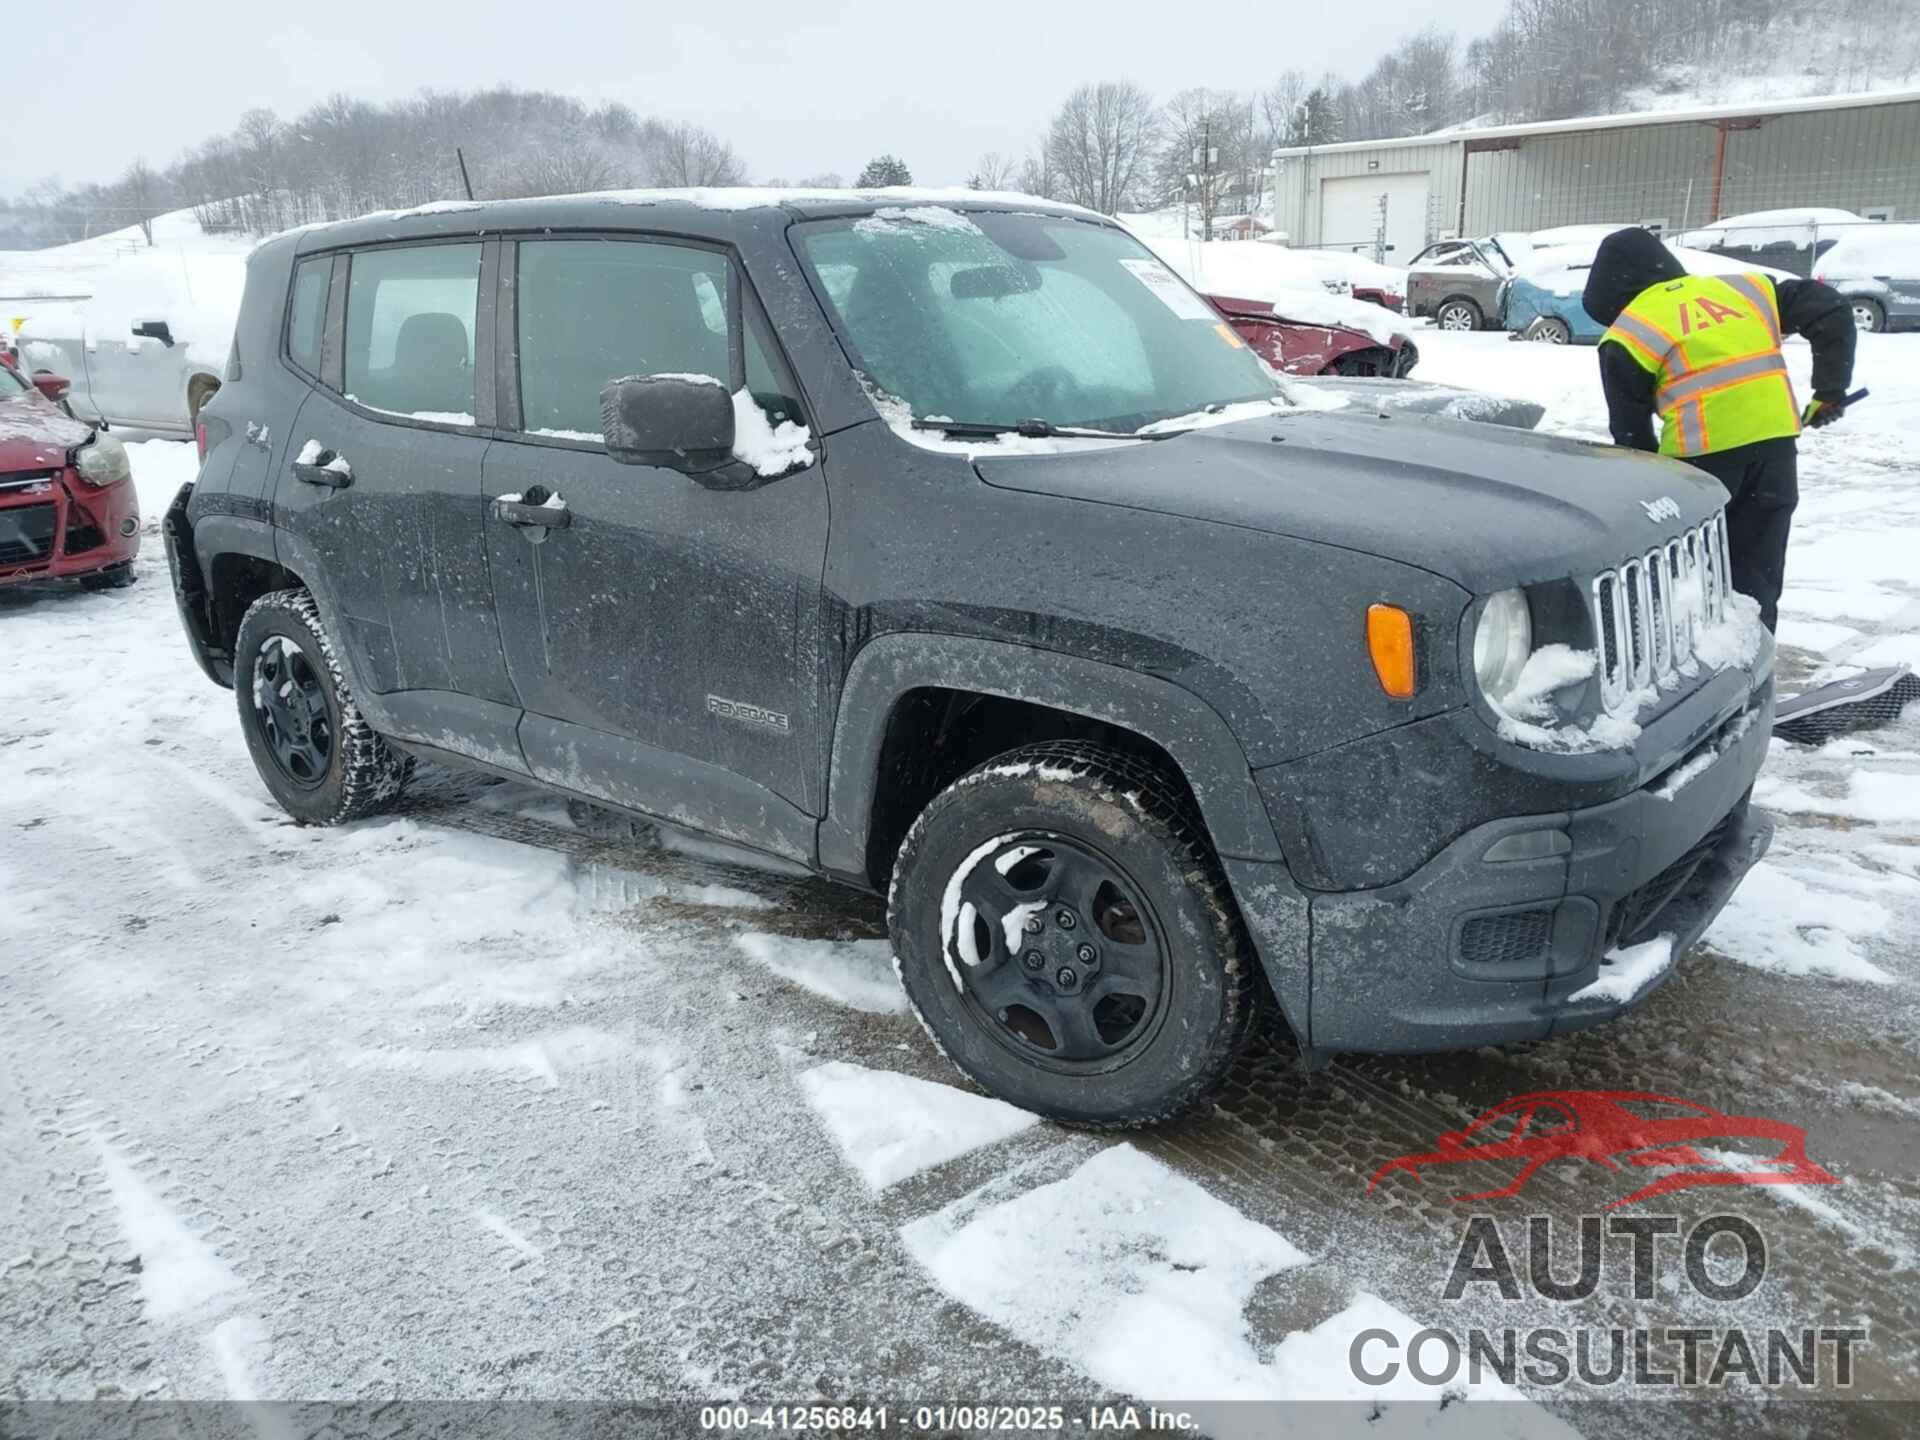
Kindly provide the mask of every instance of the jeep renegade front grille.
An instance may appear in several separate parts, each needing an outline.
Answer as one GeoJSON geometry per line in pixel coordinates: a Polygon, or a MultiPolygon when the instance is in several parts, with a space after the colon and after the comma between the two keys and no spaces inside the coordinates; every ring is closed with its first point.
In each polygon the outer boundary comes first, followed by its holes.
{"type": "Polygon", "coordinates": [[[1725,616],[1725,599],[1730,587],[1724,511],[1710,521],[1594,578],[1589,588],[1602,683],[1602,703],[1609,710],[1623,703],[1631,693],[1666,679],[1690,661],[1697,625],[1719,623],[1725,616]]]}

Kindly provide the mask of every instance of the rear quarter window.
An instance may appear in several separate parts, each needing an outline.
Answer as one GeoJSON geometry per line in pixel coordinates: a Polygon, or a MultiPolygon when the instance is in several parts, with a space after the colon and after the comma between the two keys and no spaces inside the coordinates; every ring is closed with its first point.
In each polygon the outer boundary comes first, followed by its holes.
{"type": "Polygon", "coordinates": [[[329,281],[333,263],[330,255],[302,260],[294,272],[288,318],[287,353],[290,360],[309,375],[318,376],[320,369],[320,356],[329,281]]]}

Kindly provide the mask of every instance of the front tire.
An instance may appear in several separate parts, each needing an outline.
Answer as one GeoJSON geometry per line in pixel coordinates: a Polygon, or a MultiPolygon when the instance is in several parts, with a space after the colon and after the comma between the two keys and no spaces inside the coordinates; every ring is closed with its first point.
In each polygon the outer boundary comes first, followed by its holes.
{"type": "Polygon", "coordinates": [[[1878,302],[1867,298],[1856,298],[1850,302],[1854,321],[1857,329],[1864,332],[1877,333],[1885,330],[1887,323],[1885,310],[1878,302]]]}
{"type": "Polygon", "coordinates": [[[962,1072],[1000,1098],[1064,1123],[1093,1128],[1138,1127],[1169,1119],[1205,1098],[1223,1078],[1247,1036],[1257,983],[1253,951],[1193,804],[1169,777],[1139,760],[1091,743],[1049,742],[1012,751],[978,767],[937,796],[915,821],[897,858],[889,898],[889,929],[907,995],[938,1044],[962,1072]]]}
{"type": "Polygon", "coordinates": [[[1476,331],[1484,327],[1484,318],[1477,304],[1468,298],[1453,298],[1443,303],[1436,312],[1436,324],[1439,329],[1450,331],[1476,331]]]}
{"type": "Polygon", "coordinates": [[[243,732],[258,773],[278,804],[299,822],[318,825],[341,824],[391,808],[411,774],[414,762],[376,735],[358,709],[309,591],[296,589],[264,594],[247,609],[235,645],[234,688],[243,732]]]}

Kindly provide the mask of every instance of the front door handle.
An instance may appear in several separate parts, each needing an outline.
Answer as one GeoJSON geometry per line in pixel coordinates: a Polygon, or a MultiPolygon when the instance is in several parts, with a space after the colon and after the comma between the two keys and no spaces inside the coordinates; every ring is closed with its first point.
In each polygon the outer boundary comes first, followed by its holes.
{"type": "Polygon", "coordinates": [[[353,473],[347,458],[310,439],[298,454],[291,466],[296,478],[301,482],[327,488],[342,489],[352,485],[353,473]]]}
{"type": "Polygon", "coordinates": [[[493,512],[498,519],[517,527],[536,527],[543,530],[564,529],[570,525],[571,515],[562,498],[540,486],[536,486],[524,494],[514,493],[496,497],[492,503],[493,512]]]}

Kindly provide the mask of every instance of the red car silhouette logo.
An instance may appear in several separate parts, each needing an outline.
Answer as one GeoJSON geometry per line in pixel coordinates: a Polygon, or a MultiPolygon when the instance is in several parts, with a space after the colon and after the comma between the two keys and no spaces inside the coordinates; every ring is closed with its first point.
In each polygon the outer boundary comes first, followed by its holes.
{"type": "Polygon", "coordinates": [[[1458,1202],[1497,1199],[1517,1194],[1541,1166],[1555,1160],[1587,1160],[1611,1170],[1656,1169],[1667,1172],[1605,1207],[1611,1209],[1683,1189],[1711,1185],[1837,1184],[1838,1178],[1806,1156],[1803,1128],[1759,1117],[1728,1115],[1701,1104],[1671,1096],[1631,1091],[1558,1091],[1520,1095],[1484,1112],[1463,1130],[1441,1134],[1432,1153],[1403,1155],[1379,1167],[1369,1184],[1369,1194],[1386,1176],[1402,1171],[1419,1180],[1423,1166],[1519,1161],[1519,1172],[1505,1186],[1457,1197],[1458,1202]],[[1750,1153],[1754,1142],[1778,1148],[1770,1155],[1750,1153]]]}

